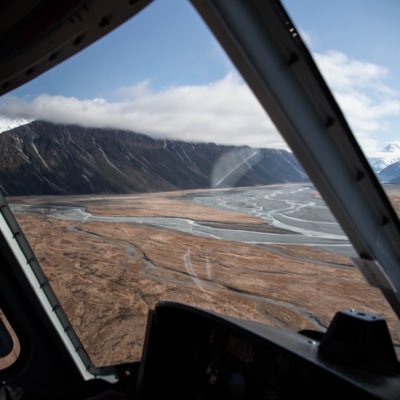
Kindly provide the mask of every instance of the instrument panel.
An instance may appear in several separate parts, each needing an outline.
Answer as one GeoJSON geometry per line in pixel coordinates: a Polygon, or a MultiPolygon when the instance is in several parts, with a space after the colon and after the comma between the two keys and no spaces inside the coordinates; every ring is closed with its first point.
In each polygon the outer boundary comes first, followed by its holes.
{"type": "Polygon", "coordinates": [[[206,311],[175,303],[160,303],[150,315],[147,334],[138,385],[138,399],[157,399],[161,392],[166,398],[183,399],[278,399],[313,398],[336,399],[340,396],[357,399],[396,398],[391,396],[398,384],[398,378],[382,375],[366,373],[331,365],[321,360],[318,353],[318,342],[299,334],[257,323],[226,318],[206,311]]]}

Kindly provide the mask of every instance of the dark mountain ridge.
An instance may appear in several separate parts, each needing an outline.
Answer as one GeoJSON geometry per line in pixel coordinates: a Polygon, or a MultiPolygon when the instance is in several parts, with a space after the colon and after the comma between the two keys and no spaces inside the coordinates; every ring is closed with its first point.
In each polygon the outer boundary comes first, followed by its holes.
{"type": "Polygon", "coordinates": [[[178,141],[154,139],[148,136],[132,132],[110,129],[87,128],[71,125],[62,125],[39,121],[35,121],[0,134],[0,187],[6,195],[83,194],[125,193],[165,191],[183,189],[236,186],[248,186],[288,182],[299,182],[307,180],[305,173],[292,154],[284,150],[270,149],[254,149],[244,146],[224,146],[211,143],[190,143],[178,141]]]}
{"type": "Polygon", "coordinates": [[[400,183],[400,162],[398,161],[391,164],[379,172],[378,176],[381,182],[384,183],[396,183],[396,184],[400,183]]]}

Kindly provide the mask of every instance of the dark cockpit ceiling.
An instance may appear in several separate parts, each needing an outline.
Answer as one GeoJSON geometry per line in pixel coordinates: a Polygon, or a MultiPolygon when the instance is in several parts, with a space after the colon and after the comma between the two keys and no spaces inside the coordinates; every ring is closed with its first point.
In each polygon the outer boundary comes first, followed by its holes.
{"type": "Polygon", "coordinates": [[[2,0],[0,4],[0,95],[5,93],[27,82],[78,52],[123,23],[145,7],[152,0],[56,0],[2,0]]]}

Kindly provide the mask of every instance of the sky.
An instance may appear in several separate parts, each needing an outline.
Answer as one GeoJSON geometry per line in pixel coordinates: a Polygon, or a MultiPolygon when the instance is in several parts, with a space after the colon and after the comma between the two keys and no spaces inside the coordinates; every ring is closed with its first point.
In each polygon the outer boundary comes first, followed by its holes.
{"type": "MultiPolygon", "coordinates": [[[[155,137],[229,144],[285,148],[285,144],[249,89],[212,35],[189,3],[184,0],[157,0],[136,17],[87,49],[27,84],[0,98],[0,126],[12,126],[10,120],[18,122],[37,119],[60,123],[72,123],[87,126],[126,129],[149,134],[155,137]]],[[[400,48],[398,41],[399,28],[395,18],[400,14],[400,2],[396,0],[284,0],[284,4],[310,50],[345,114],[358,140],[369,156],[375,156],[388,143],[400,143],[400,48]]]]}

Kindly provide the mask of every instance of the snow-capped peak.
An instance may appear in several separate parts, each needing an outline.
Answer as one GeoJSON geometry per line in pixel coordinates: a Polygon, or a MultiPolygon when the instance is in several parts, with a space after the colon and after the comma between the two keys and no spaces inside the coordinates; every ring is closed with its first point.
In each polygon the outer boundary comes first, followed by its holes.
{"type": "Polygon", "coordinates": [[[400,153],[400,145],[396,143],[389,143],[383,148],[383,152],[390,153],[396,153],[396,152],[400,153]]]}
{"type": "Polygon", "coordinates": [[[396,143],[390,143],[383,147],[381,151],[377,152],[371,157],[369,159],[371,165],[375,172],[378,173],[390,165],[396,162],[400,161],[400,145],[396,143]]]}
{"type": "Polygon", "coordinates": [[[0,115],[0,134],[3,132],[10,130],[22,125],[32,122],[32,120],[28,120],[23,118],[14,118],[14,119],[6,117],[0,115]]]}

